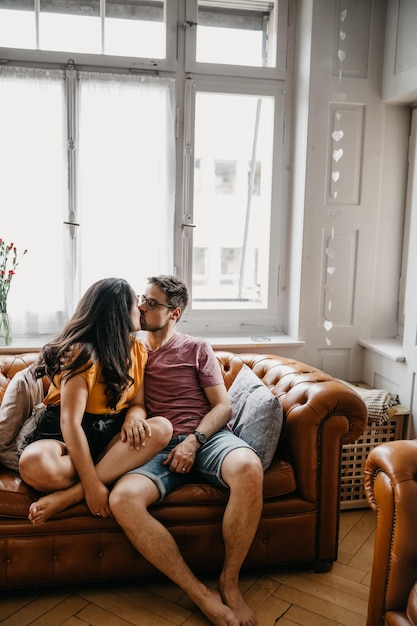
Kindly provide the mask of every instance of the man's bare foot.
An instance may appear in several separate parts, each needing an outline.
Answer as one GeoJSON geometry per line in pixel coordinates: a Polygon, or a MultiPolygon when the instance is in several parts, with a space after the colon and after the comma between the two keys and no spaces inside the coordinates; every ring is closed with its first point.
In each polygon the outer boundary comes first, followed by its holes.
{"type": "Polygon", "coordinates": [[[199,598],[197,604],[199,608],[215,626],[239,626],[239,621],[229,606],[223,603],[220,593],[213,590],[207,589],[207,595],[203,598],[199,598]]]}
{"type": "Polygon", "coordinates": [[[256,626],[258,622],[254,613],[246,603],[238,587],[228,587],[220,581],[220,586],[222,597],[225,603],[230,607],[237,618],[240,626],[256,626]]]}
{"type": "Polygon", "coordinates": [[[69,506],[65,492],[66,491],[57,491],[42,497],[37,501],[32,503],[29,508],[28,519],[35,525],[41,525],[54,515],[63,510],[69,506]]]}

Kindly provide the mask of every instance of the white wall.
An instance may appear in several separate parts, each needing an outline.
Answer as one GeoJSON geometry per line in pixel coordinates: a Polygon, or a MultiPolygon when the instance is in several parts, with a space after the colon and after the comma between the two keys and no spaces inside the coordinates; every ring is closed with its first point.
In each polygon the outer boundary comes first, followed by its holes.
{"type": "Polygon", "coordinates": [[[390,336],[396,332],[400,268],[401,264],[407,147],[409,126],[409,112],[407,107],[386,105],[381,98],[382,65],[385,34],[385,1],[349,0],[338,2],[331,0],[316,0],[313,5],[308,141],[307,147],[301,294],[300,337],[306,340],[305,346],[298,351],[297,358],[318,366],[336,376],[350,380],[363,378],[363,350],[357,340],[377,335],[390,336]]]}

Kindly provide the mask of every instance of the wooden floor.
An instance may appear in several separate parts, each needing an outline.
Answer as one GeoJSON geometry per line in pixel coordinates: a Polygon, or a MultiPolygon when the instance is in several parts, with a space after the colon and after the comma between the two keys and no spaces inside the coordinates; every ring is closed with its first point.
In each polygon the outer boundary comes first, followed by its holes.
{"type": "MultiPolygon", "coordinates": [[[[376,521],[376,515],[368,509],[342,511],[341,516],[338,560],[328,574],[315,574],[305,570],[260,572],[242,575],[241,588],[248,604],[256,612],[259,626],[295,626],[328,626],[332,625],[365,626],[376,521]]],[[[150,626],[206,626],[210,623],[196,608],[180,589],[163,579],[148,584],[140,583],[85,585],[74,587],[64,587],[59,590],[0,592],[0,623],[4,626],[61,626],[127,626],[131,625],[150,626]]],[[[217,586],[216,580],[208,578],[204,581],[213,587],[217,586]]]]}

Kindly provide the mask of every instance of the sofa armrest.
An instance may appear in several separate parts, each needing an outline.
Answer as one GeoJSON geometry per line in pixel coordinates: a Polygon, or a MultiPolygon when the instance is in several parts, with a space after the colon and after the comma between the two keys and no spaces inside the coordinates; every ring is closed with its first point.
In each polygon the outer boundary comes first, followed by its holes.
{"type": "MultiPolygon", "coordinates": [[[[273,355],[265,355],[253,353],[236,354],[223,351],[217,353],[227,388],[229,388],[244,363],[250,367],[281,402],[284,410],[284,422],[277,455],[288,460],[293,464],[297,482],[297,489],[305,500],[316,502],[318,494],[318,480],[321,487],[319,491],[324,497],[329,490],[339,498],[340,460],[341,446],[346,443],[351,443],[361,436],[367,424],[367,408],[361,397],[349,387],[319,369],[295,360],[273,355]]],[[[335,495],[331,502],[336,505],[335,495]]]]}
{"type": "Polygon", "coordinates": [[[398,440],[377,445],[370,453],[365,463],[364,478],[365,493],[370,506],[378,515],[368,609],[368,626],[379,626],[383,624],[385,611],[405,611],[410,592],[417,579],[417,542],[414,538],[417,526],[417,440],[398,440]]]}
{"type": "MultiPolygon", "coordinates": [[[[280,445],[281,452],[289,451],[296,472],[298,488],[307,500],[317,499],[317,487],[318,473],[321,477],[321,491],[322,497],[328,490],[339,492],[341,445],[354,442],[362,435],[367,423],[367,407],[359,396],[342,383],[329,377],[322,377],[317,369],[313,374],[317,380],[302,380],[301,373],[294,376],[291,387],[281,398],[286,418],[286,426],[280,445]]],[[[275,388],[279,395],[279,385],[275,388]]]]}

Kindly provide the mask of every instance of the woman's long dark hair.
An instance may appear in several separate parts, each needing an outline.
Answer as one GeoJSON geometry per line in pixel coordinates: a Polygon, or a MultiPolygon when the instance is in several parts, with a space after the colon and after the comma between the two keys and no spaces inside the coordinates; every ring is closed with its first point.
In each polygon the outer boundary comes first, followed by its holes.
{"type": "Polygon", "coordinates": [[[40,377],[46,374],[52,381],[57,374],[61,373],[63,379],[70,378],[76,374],[86,370],[95,362],[99,362],[102,368],[102,373],[106,386],[106,393],[109,408],[114,410],[123,392],[133,381],[129,371],[131,365],[132,325],[130,317],[134,299],[134,293],[128,282],[119,278],[106,278],[94,283],[86,292],[80,301],[74,314],[60,334],[42,349],[35,371],[35,376],[40,377]]]}

